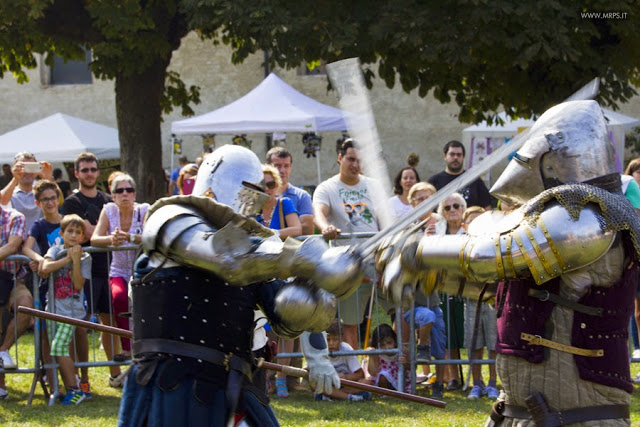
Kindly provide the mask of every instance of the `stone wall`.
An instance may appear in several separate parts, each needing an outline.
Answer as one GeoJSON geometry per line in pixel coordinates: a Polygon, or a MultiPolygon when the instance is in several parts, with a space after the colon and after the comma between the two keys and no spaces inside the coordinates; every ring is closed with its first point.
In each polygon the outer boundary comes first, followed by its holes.
{"type": "MultiPolygon", "coordinates": [[[[423,180],[443,168],[441,147],[450,139],[461,139],[465,125],[458,122],[456,104],[442,105],[431,97],[420,98],[415,91],[408,95],[398,86],[389,90],[379,79],[370,92],[371,103],[389,172],[392,177],[404,165],[407,154],[414,151],[420,155],[419,172],[423,180]]],[[[95,80],[89,85],[43,86],[39,69],[29,70],[30,83],[18,85],[10,75],[0,81],[0,94],[4,101],[0,109],[0,134],[58,112],[116,127],[113,81],[95,80]]],[[[211,42],[202,42],[193,33],[183,40],[182,47],[174,53],[170,68],[180,73],[186,84],[200,86],[202,103],[193,107],[197,116],[225,105],[246,94],[264,78],[263,55],[253,55],[240,65],[231,64],[231,51],[226,46],[213,46],[211,42]]],[[[275,73],[299,91],[323,103],[338,107],[337,93],[327,91],[328,82],[325,75],[302,76],[295,70],[275,69],[275,73]]],[[[301,134],[288,134],[286,144],[295,157],[291,182],[299,185],[317,185],[318,175],[316,159],[303,156],[301,134]]],[[[322,133],[323,143],[319,161],[322,180],[338,172],[335,157],[335,141],[340,135],[339,131],[322,133]]],[[[178,110],[164,117],[163,127],[163,166],[169,168],[171,164],[170,123],[183,118],[178,110]]],[[[201,152],[202,138],[186,135],[183,139],[183,151],[194,160],[201,152]]],[[[247,137],[253,141],[252,148],[260,158],[264,158],[266,143],[264,134],[252,134],[247,137]]],[[[640,118],[640,97],[621,107],[621,113],[640,118]]],[[[217,135],[216,140],[217,145],[229,142],[232,135],[217,135]]]]}

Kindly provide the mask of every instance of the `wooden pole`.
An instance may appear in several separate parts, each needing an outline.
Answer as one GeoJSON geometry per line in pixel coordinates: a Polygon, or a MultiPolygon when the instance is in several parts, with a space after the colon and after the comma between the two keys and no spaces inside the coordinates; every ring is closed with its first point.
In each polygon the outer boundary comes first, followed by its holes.
{"type": "Polygon", "coordinates": [[[130,331],[118,328],[95,323],[88,321],[73,318],[40,310],[22,306],[18,306],[18,312],[36,317],[85,328],[107,333],[127,338],[132,338],[134,334],[130,331]]]}
{"type": "MultiPolygon", "coordinates": [[[[23,306],[18,306],[18,312],[36,317],[73,325],[132,339],[133,335],[131,331],[73,318],[23,306]]],[[[445,402],[428,398],[360,383],[353,381],[341,379],[341,385],[343,386],[397,398],[403,400],[411,401],[441,408],[446,406],[445,402]]],[[[304,378],[308,377],[308,372],[303,369],[271,363],[259,359],[257,363],[258,367],[283,372],[287,375],[304,378]]]]}
{"type": "MultiPolygon", "coordinates": [[[[442,408],[446,407],[446,402],[436,400],[420,396],[383,388],[348,380],[341,379],[341,386],[370,392],[400,399],[442,408]]],[[[298,377],[307,378],[309,373],[306,370],[289,366],[285,366],[260,360],[258,362],[258,366],[266,369],[273,370],[285,373],[286,375],[298,377]]]]}

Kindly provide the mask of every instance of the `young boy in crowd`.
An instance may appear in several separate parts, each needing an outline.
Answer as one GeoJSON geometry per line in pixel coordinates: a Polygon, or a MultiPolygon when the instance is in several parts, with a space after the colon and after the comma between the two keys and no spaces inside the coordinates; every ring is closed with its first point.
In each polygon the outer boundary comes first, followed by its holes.
{"type": "MultiPolygon", "coordinates": [[[[47,251],[41,272],[46,275],[54,273],[54,308],[56,313],[78,319],[86,318],[83,289],[86,280],[91,277],[91,256],[83,251],[81,244],[84,239],[85,231],[85,223],[78,215],[72,214],[62,218],[60,225],[64,245],[55,244],[47,251]],[[63,258],[56,260],[57,255],[64,250],[68,252],[63,258]]],[[[51,345],[51,355],[55,357],[59,365],[62,378],[66,390],[66,394],[62,402],[63,405],[79,404],[87,397],[77,385],[73,360],[69,355],[69,344],[73,336],[75,327],[68,324],[49,322],[49,337],[54,336],[51,345]],[[56,330],[54,335],[52,330],[54,325],[56,330]]]]}
{"type": "MultiPolygon", "coordinates": [[[[22,253],[31,259],[29,266],[33,272],[40,274],[44,260],[44,256],[52,245],[62,243],[62,236],[60,232],[60,223],[62,216],[59,211],[61,191],[55,182],[44,179],[37,182],[33,187],[35,203],[42,212],[43,217],[35,221],[28,232],[28,236],[22,248],[22,253]]],[[[45,321],[41,320],[42,328],[41,332],[42,358],[46,364],[52,364],[48,338],[45,327],[45,321]]],[[[49,282],[47,277],[43,277],[39,284],[39,301],[35,302],[35,308],[42,309],[46,306],[47,293],[49,282]]],[[[47,378],[52,378],[53,370],[49,369],[47,373],[47,378]]]]}
{"type": "MultiPolygon", "coordinates": [[[[349,355],[347,356],[330,356],[330,360],[340,378],[345,380],[358,381],[364,378],[364,372],[356,355],[349,355]]],[[[366,401],[371,400],[371,394],[368,392],[358,392],[358,390],[344,387],[333,391],[330,395],[318,394],[315,395],[315,400],[320,400],[331,401],[333,398],[341,400],[358,401],[366,401]]],[[[341,341],[339,319],[335,319],[327,330],[327,344],[329,352],[340,351],[353,351],[353,349],[348,343],[341,341]]]]}

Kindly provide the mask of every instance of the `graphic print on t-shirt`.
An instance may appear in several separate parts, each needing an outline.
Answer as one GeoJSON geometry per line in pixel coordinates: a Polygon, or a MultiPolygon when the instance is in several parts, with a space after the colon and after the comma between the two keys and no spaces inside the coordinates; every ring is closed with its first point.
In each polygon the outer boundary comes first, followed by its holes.
{"type": "Polygon", "coordinates": [[[60,233],[61,231],[60,227],[59,227],[46,234],[46,236],[50,247],[57,244],[62,245],[63,243],[63,239],[60,233]]]}
{"type": "Polygon", "coordinates": [[[367,224],[371,224],[373,221],[373,216],[370,209],[367,189],[355,190],[339,189],[339,195],[342,201],[342,207],[349,217],[350,222],[354,225],[356,225],[361,221],[367,224]]]}

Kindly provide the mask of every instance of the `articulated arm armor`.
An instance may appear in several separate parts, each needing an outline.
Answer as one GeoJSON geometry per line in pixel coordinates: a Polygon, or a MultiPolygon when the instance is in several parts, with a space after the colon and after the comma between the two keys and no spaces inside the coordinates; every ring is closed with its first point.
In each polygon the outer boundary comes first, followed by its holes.
{"type": "Polygon", "coordinates": [[[289,239],[284,243],[274,236],[271,230],[221,204],[207,198],[190,196],[176,197],[160,200],[150,208],[143,234],[143,248],[148,254],[159,253],[172,260],[181,264],[200,268],[214,273],[232,285],[242,286],[275,278],[286,278],[294,276],[312,281],[315,285],[341,298],[348,296],[360,284],[361,268],[360,256],[348,247],[331,248],[320,238],[310,238],[301,243],[294,239],[289,239]]]}
{"type": "MultiPolygon", "coordinates": [[[[463,278],[470,282],[484,283],[528,277],[532,277],[537,284],[541,284],[559,275],[594,262],[608,250],[613,242],[615,233],[602,231],[600,224],[601,218],[596,207],[588,206],[583,210],[578,221],[573,221],[567,211],[558,204],[544,211],[533,225],[525,218],[514,228],[507,231],[481,235],[464,235],[424,237],[420,240],[414,253],[403,251],[403,262],[405,257],[419,269],[438,270],[445,272],[447,280],[463,278]]],[[[483,222],[479,218],[479,227],[483,222]]]]}
{"type": "Polygon", "coordinates": [[[586,184],[573,184],[553,188],[543,193],[521,208],[509,215],[496,212],[487,213],[474,220],[468,235],[455,235],[418,237],[414,235],[402,239],[401,249],[392,242],[382,246],[377,255],[377,267],[384,271],[383,286],[396,302],[407,296],[406,288],[419,283],[424,284],[426,293],[430,293],[435,285],[442,286],[445,293],[458,294],[462,288],[465,295],[476,298],[482,284],[530,277],[538,284],[595,262],[609,250],[618,231],[628,230],[638,251],[638,218],[622,196],[586,184]]]}

